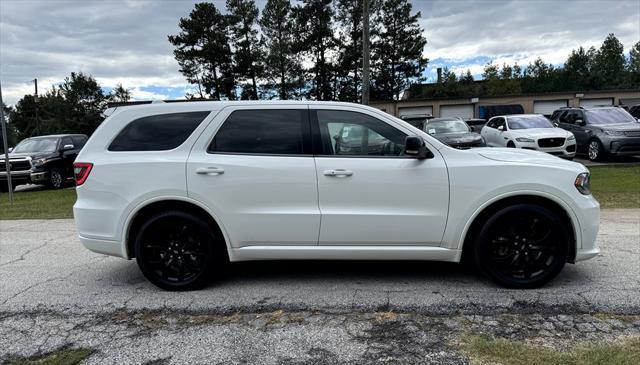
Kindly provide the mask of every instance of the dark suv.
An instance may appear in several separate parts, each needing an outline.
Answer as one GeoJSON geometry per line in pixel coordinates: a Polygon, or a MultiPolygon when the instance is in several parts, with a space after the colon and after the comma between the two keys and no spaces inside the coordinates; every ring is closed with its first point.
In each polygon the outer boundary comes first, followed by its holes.
{"type": "MultiPolygon", "coordinates": [[[[9,150],[9,158],[13,187],[18,185],[31,183],[48,185],[54,188],[62,188],[68,180],[72,180],[74,176],[73,169],[73,162],[80,151],[87,141],[87,135],[54,135],[33,137],[22,140],[15,148],[9,150]]],[[[0,163],[0,190],[7,191],[7,177],[3,154],[0,163]]]]}
{"type": "Polygon", "coordinates": [[[640,155],[640,123],[623,108],[615,107],[597,107],[591,108],[572,107],[555,110],[551,118],[560,127],[572,132],[575,136],[577,143],[577,152],[587,154],[591,161],[604,160],[607,156],[640,155]]]}

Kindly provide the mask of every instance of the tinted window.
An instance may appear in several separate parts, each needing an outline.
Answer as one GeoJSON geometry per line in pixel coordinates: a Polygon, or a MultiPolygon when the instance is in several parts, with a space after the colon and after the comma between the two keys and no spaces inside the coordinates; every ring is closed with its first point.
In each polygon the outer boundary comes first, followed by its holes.
{"type": "Polygon", "coordinates": [[[85,144],[86,144],[87,138],[83,136],[72,136],[73,143],[76,149],[82,149],[85,144]]]}
{"type": "Polygon", "coordinates": [[[183,143],[210,112],[187,112],[185,113],[162,114],[137,119],[129,123],[117,136],[108,148],[111,151],[157,151],[174,149],[183,143]]]}
{"type": "Polygon", "coordinates": [[[317,114],[322,141],[324,155],[355,155],[378,156],[399,156],[404,154],[404,142],[407,135],[386,123],[365,114],[354,112],[326,110],[318,110],[317,114]]]}
{"type": "Polygon", "coordinates": [[[306,110],[240,110],[232,113],[220,128],[208,149],[209,152],[245,153],[252,154],[303,154],[303,138],[308,126],[305,116],[307,112],[306,110]],[[307,123],[307,127],[303,124],[307,123]]]}
{"type": "Polygon", "coordinates": [[[61,142],[61,146],[59,147],[64,147],[66,145],[74,145],[74,148],[76,148],[73,141],[71,137],[63,137],[61,142]]]}

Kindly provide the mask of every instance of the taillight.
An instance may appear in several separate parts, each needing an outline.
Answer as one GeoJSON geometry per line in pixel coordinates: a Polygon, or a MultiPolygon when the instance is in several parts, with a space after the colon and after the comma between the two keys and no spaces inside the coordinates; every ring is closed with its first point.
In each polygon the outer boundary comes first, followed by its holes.
{"type": "Polygon", "coordinates": [[[81,185],[85,182],[88,177],[90,172],[91,172],[93,165],[92,163],[87,163],[78,162],[74,163],[74,171],[76,183],[76,187],[81,185]]]}

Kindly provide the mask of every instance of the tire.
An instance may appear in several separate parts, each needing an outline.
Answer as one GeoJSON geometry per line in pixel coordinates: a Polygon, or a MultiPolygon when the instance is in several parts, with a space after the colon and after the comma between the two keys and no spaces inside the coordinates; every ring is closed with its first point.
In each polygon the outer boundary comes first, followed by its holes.
{"type": "Polygon", "coordinates": [[[166,211],[150,217],[141,226],[136,235],[134,243],[136,260],[141,271],[150,282],[163,289],[171,291],[181,291],[198,289],[209,283],[212,273],[224,263],[225,258],[216,247],[217,240],[210,226],[203,220],[197,216],[183,211],[166,211]]]}
{"type": "Polygon", "coordinates": [[[65,177],[61,169],[53,168],[49,173],[49,180],[48,185],[53,188],[56,189],[60,189],[64,187],[66,178],[65,177]]]}
{"type": "Polygon", "coordinates": [[[506,147],[509,148],[516,148],[516,147],[513,141],[510,141],[508,142],[506,147]]]}
{"type": "Polygon", "coordinates": [[[552,211],[540,206],[529,204],[518,204],[503,209],[497,212],[487,220],[474,243],[474,260],[479,271],[501,286],[520,289],[541,287],[559,274],[568,259],[570,238],[567,228],[560,224],[560,217],[552,211]]]}
{"type": "Polygon", "coordinates": [[[606,157],[606,153],[604,150],[602,143],[597,139],[592,139],[587,146],[587,154],[590,160],[593,161],[603,161],[606,157]]]}

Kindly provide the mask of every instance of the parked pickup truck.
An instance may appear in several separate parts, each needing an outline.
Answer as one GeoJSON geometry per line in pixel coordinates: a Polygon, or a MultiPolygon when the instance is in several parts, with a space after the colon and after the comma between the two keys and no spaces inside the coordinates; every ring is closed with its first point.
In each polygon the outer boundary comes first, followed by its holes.
{"type": "MultiPolygon", "coordinates": [[[[73,180],[74,176],[73,169],[73,163],[76,157],[88,139],[86,135],[74,134],[75,135],[53,135],[33,137],[22,140],[15,148],[9,150],[9,160],[13,186],[32,183],[37,184],[45,184],[55,188],[62,188],[68,180],[73,180]]],[[[0,191],[8,191],[5,157],[3,153],[0,163],[0,191]]]]}

